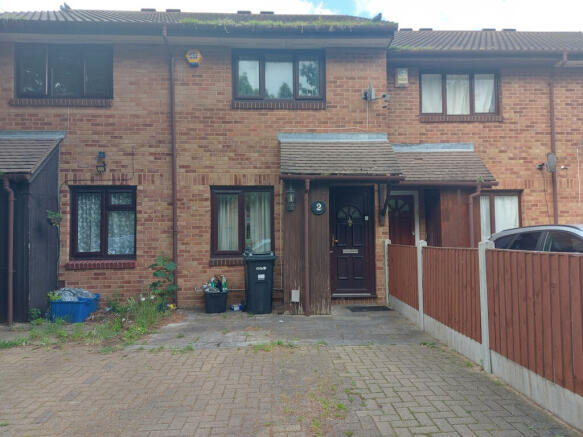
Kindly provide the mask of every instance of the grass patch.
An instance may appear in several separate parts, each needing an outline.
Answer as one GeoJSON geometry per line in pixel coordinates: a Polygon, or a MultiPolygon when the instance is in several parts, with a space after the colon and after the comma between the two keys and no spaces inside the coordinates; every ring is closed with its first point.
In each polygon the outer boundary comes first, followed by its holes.
{"type": "Polygon", "coordinates": [[[176,337],[177,338],[184,338],[185,334],[181,332],[177,334],[176,337]]]}
{"type": "Polygon", "coordinates": [[[25,345],[37,345],[59,347],[68,342],[83,342],[87,344],[104,346],[121,345],[129,345],[145,335],[151,333],[156,325],[165,317],[165,313],[159,311],[161,300],[157,298],[153,299],[137,299],[130,298],[125,304],[121,304],[116,298],[110,305],[112,309],[101,321],[69,324],[60,318],[52,322],[39,317],[33,319],[26,337],[13,340],[0,340],[0,350],[25,345]]]}
{"type": "Polygon", "coordinates": [[[465,361],[464,364],[465,367],[469,368],[473,367],[473,363],[470,361],[465,361]]]}
{"type": "Polygon", "coordinates": [[[344,434],[345,434],[346,437],[352,437],[354,433],[352,433],[354,432],[350,430],[346,430],[344,434]]]}
{"type": "Polygon", "coordinates": [[[24,338],[16,338],[18,339],[10,340],[0,340],[0,349],[8,349],[19,346],[26,345],[27,340],[24,338]]]}
{"type": "Polygon", "coordinates": [[[436,342],[428,342],[424,341],[420,343],[420,345],[432,348],[438,347],[437,346],[436,342]]]}
{"type": "Polygon", "coordinates": [[[5,427],[9,426],[9,423],[5,422],[1,422],[0,425],[0,427],[5,427]]]}

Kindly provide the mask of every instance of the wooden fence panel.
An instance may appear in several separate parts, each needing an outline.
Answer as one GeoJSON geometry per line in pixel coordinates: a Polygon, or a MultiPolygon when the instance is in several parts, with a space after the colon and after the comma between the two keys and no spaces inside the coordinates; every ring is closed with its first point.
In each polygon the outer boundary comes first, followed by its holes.
{"type": "Polygon", "coordinates": [[[486,254],[487,270],[490,342],[491,349],[498,353],[565,388],[583,396],[583,255],[497,250],[488,250],[486,254]]]}
{"type": "Polygon", "coordinates": [[[478,250],[471,248],[449,248],[427,247],[423,249],[423,288],[424,312],[431,317],[451,328],[481,343],[481,327],[478,260],[478,250]]]}
{"type": "Polygon", "coordinates": [[[417,249],[415,246],[395,245],[389,245],[388,250],[389,284],[389,294],[408,304],[415,309],[419,308],[418,300],[417,268],[417,249]]]}

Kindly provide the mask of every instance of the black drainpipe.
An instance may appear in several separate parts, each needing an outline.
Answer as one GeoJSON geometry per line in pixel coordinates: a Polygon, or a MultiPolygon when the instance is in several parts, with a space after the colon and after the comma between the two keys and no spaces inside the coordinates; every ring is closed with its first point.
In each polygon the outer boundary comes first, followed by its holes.
{"type": "Polygon", "coordinates": [[[3,187],[8,195],[8,242],[7,253],[8,257],[7,262],[7,285],[8,289],[7,304],[7,316],[9,325],[13,325],[13,279],[14,269],[13,265],[14,259],[13,255],[14,225],[14,206],[15,200],[14,191],[10,188],[9,179],[6,175],[3,179],[3,187]]]}

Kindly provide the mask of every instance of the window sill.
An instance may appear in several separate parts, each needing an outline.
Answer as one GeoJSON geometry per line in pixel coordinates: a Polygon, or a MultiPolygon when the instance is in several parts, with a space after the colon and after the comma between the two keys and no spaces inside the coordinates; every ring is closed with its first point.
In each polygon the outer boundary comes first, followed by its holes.
{"type": "Polygon", "coordinates": [[[420,114],[419,116],[420,122],[425,122],[429,123],[438,122],[502,122],[503,120],[502,115],[494,114],[465,115],[453,115],[431,114],[420,114]]]}
{"type": "Polygon", "coordinates": [[[241,266],[245,264],[244,258],[237,256],[239,257],[223,258],[210,258],[209,261],[209,266],[213,267],[216,266],[241,266]]]}
{"type": "Polygon", "coordinates": [[[80,107],[100,107],[107,108],[112,107],[113,99],[83,98],[14,98],[9,100],[9,104],[12,106],[32,106],[49,107],[60,106],[67,107],[71,106],[80,107]]]}
{"type": "Polygon", "coordinates": [[[135,269],[136,265],[136,260],[74,260],[66,263],[64,267],[67,270],[108,270],[131,269],[135,269]]]}
{"type": "Polygon", "coordinates": [[[254,101],[232,100],[231,107],[233,109],[243,109],[260,110],[264,109],[271,110],[326,110],[326,102],[322,100],[312,101],[254,101]]]}

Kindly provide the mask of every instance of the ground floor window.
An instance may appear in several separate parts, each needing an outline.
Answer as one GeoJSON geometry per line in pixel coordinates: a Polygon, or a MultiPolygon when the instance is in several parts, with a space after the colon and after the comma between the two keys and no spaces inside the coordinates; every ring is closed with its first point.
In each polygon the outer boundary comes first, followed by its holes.
{"type": "Polygon", "coordinates": [[[521,222],[520,199],[520,192],[484,192],[480,197],[481,241],[487,240],[493,233],[508,229],[519,227],[521,222]]]}
{"type": "Polygon", "coordinates": [[[273,250],[273,187],[211,187],[211,256],[239,256],[248,248],[255,253],[265,253],[273,250]]]}
{"type": "Polygon", "coordinates": [[[135,258],[136,250],[136,193],[134,187],[111,187],[72,187],[71,232],[71,253],[73,258],[91,258],[98,259],[121,258],[135,258]]]}

